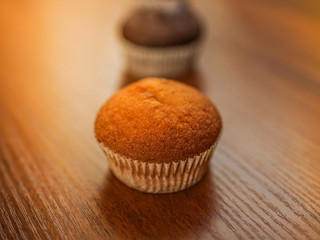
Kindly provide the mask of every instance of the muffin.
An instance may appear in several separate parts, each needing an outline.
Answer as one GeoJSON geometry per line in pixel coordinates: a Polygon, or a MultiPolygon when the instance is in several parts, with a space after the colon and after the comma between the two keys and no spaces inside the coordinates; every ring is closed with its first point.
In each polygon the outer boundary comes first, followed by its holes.
{"type": "Polygon", "coordinates": [[[132,13],[124,22],[121,28],[120,37],[125,57],[127,61],[128,72],[135,77],[176,77],[184,74],[190,69],[193,63],[198,47],[202,30],[201,26],[198,20],[188,7],[184,1],[161,1],[149,1],[153,3],[139,8],[132,13]]]}
{"type": "Polygon", "coordinates": [[[97,115],[95,123],[95,135],[108,160],[110,168],[118,179],[130,187],[144,192],[161,193],[176,192],[189,187],[201,180],[207,170],[210,157],[216,146],[222,126],[222,122],[219,114],[212,102],[197,90],[184,84],[170,80],[155,78],[146,78],[129,85],[116,93],[102,106],[97,115]]]}

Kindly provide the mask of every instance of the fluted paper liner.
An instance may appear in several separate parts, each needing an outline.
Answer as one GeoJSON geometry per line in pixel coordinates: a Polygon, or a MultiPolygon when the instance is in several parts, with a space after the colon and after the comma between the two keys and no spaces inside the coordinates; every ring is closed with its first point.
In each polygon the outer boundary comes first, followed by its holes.
{"type": "Polygon", "coordinates": [[[130,187],[144,192],[157,193],[165,193],[181,191],[197,183],[204,175],[208,168],[208,163],[212,152],[215,148],[216,144],[210,147],[209,149],[195,157],[175,162],[165,163],[157,163],[143,162],[122,156],[112,151],[102,143],[99,144],[106,155],[111,169],[117,178],[130,187]]]}
{"type": "Polygon", "coordinates": [[[122,46],[124,56],[125,56],[127,63],[128,72],[135,77],[141,78],[142,77],[176,77],[182,75],[188,71],[192,65],[194,59],[197,52],[200,39],[195,40],[190,43],[176,46],[160,47],[150,47],[137,45],[130,42],[123,37],[120,37],[120,41],[122,46]]]}

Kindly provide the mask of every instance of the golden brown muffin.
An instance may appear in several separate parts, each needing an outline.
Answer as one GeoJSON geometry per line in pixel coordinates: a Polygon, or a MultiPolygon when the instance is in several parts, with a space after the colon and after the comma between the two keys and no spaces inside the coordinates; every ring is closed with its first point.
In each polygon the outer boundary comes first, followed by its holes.
{"type": "Polygon", "coordinates": [[[168,192],[177,191],[189,186],[200,180],[206,169],[209,156],[217,141],[222,126],[222,122],[219,114],[212,102],[197,90],[184,84],[169,80],[153,78],[147,78],[134,83],[121,90],[111,97],[101,108],[96,118],[95,127],[96,137],[107,156],[112,169],[116,176],[128,185],[143,191],[156,192],[168,192]],[[159,180],[157,188],[145,179],[158,174],[159,180]],[[176,179],[170,183],[163,178],[163,171],[169,176],[173,170],[172,175],[176,179]],[[188,183],[187,177],[190,172],[198,175],[188,183]],[[199,162],[206,162],[198,173],[197,166],[199,162]],[[159,169],[157,173],[150,173],[155,166],[159,169]],[[184,165],[188,159],[189,169],[185,169],[184,165]],[[139,179],[133,180],[135,172],[139,179]],[[173,186],[164,188],[165,184],[173,186]],[[174,162],[176,167],[170,168],[174,162]],[[175,172],[178,167],[179,175],[175,172]],[[123,170],[127,170],[125,177],[123,170]],[[146,168],[146,164],[150,169],[146,168]]]}
{"type": "Polygon", "coordinates": [[[210,100],[198,91],[184,84],[168,80],[151,78],[141,80],[123,89],[110,98],[102,107],[98,114],[95,125],[96,138],[106,146],[115,152],[128,157],[142,161],[155,162],[167,162],[180,160],[195,156],[204,151],[214,144],[217,139],[221,129],[222,123],[218,112],[210,100]]]}

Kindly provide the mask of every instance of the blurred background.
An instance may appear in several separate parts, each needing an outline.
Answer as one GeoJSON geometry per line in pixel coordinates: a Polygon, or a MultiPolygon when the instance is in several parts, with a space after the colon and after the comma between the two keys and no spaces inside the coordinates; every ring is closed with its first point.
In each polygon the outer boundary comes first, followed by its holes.
{"type": "MultiPolygon", "coordinates": [[[[65,112],[70,110],[69,114],[79,114],[83,112],[85,118],[90,118],[82,124],[92,121],[99,106],[118,88],[135,79],[130,77],[126,70],[125,59],[122,55],[118,36],[120,25],[131,10],[138,5],[150,1],[136,1],[128,0],[106,1],[99,0],[87,1],[41,1],[33,0],[31,1],[1,1],[0,6],[0,77],[1,95],[5,103],[10,101],[13,93],[22,101],[30,101],[31,107],[37,109],[33,104],[39,104],[40,109],[53,102],[55,106],[64,106],[65,112]],[[83,109],[75,113],[71,108],[83,109]]],[[[320,66],[320,3],[315,0],[302,1],[290,0],[245,0],[240,2],[235,0],[194,1],[189,0],[190,7],[203,23],[205,32],[194,70],[191,74],[179,78],[203,91],[218,102],[223,99],[229,102],[226,96],[234,91],[241,90],[237,99],[250,93],[255,101],[257,88],[261,89],[266,98],[274,99],[277,94],[282,94],[277,85],[290,83],[293,87],[300,87],[319,96],[320,66]]]]}
{"type": "MultiPolygon", "coordinates": [[[[75,94],[88,94],[84,97],[99,96],[102,100],[110,93],[111,89],[116,89],[124,70],[124,64],[117,36],[117,32],[122,20],[134,6],[149,1],[102,1],[98,0],[90,1],[2,1],[0,11],[0,30],[1,38],[0,42],[1,60],[0,70],[2,79],[14,78],[21,79],[20,88],[53,86],[50,91],[56,92],[72,90],[74,96],[81,97],[75,94]],[[88,90],[84,93],[76,92],[84,87],[88,90]]],[[[202,0],[189,2],[194,11],[205,24],[206,32],[205,39],[197,66],[206,81],[212,81],[223,78],[233,78],[238,74],[237,69],[243,58],[253,62],[252,69],[262,65],[274,72],[285,74],[294,70],[289,77],[292,81],[299,81],[311,88],[317,88],[315,82],[319,77],[319,67],[320,35],[319,31],[320,3],[315,0],[304,1],[288,0],[275,0],[271,1],[255,0],[235,1],[231,0],[221,1],[209,1],[202,0]],[[308,79],[299,77],[304,73],[310,75],[308,79]],[[232,52],[232,61],[226,60],[232,52]]],[[[70,94],[60,93],[64,96],[70,94]]]]}

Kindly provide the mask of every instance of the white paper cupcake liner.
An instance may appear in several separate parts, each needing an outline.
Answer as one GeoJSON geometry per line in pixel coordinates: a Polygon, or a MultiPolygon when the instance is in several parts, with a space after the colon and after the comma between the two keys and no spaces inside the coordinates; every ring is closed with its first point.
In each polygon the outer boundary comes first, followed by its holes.
{"type": "Polygon", "coordinates": [[[111,170],[117,178],[128,186],[143,192],[156,193],[162,193],[177,192],[192,186],[201,180],[208,168],[209,159],[216,146],[216,144],[210,147],[209,149],[195,157],[175,162],[165,163],[152,163],[135,160],[119,155],[111,150],[102,143],[99,144],[107,157],[111,170]]]}
{"type": "Polygon", "coordinates": [[[150,47],[140,46],[132,43],[120,36],[120,40],[122,47],[123,53],[127,63],[127,69],[129,73],[133,76],[138,78],[149,77],[166,77],[171,78],[180,76],[186,73],[191,67],[198,50],[200,39],[195,40],[190,43],[182,45],[177,46],[165,47],[150,47]]]}

